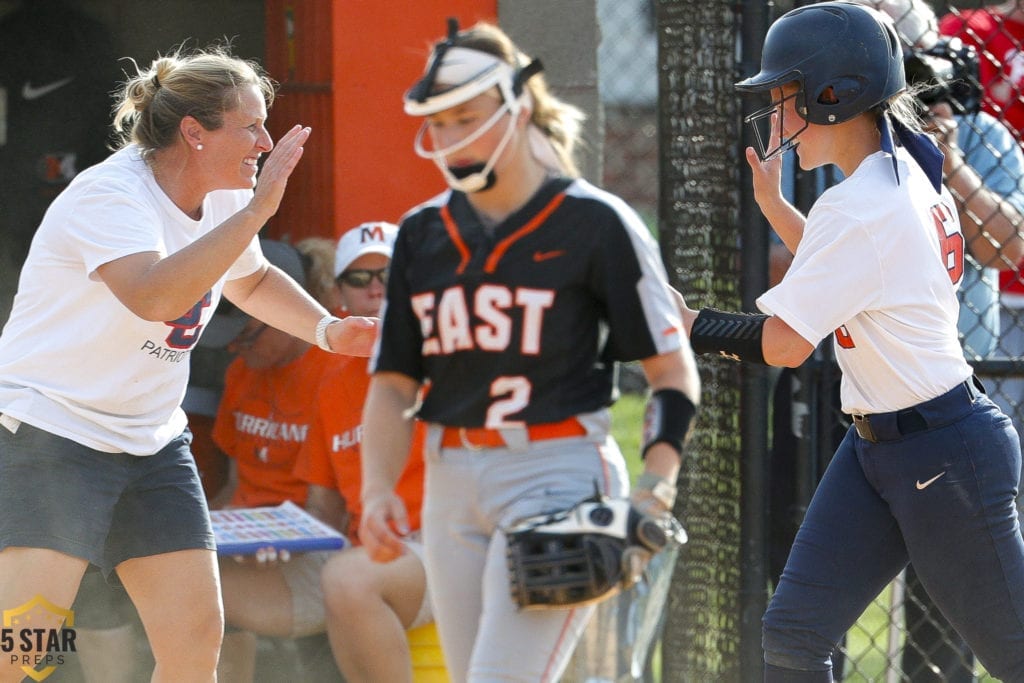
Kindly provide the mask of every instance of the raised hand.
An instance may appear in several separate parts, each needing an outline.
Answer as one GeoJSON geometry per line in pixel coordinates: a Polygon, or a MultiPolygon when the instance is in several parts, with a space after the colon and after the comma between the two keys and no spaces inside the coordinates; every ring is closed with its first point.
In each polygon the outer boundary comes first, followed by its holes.
{"type": "Polygon", "coordinates": [[[268,219],[276,213],[285,190],[289,178],[304,153],[304,145],[311,133],[311,128],[296,125],[281,137],[263,164],[259,174],[253,198],[248,206],[251,210],[268,219]]]}
{"type": "MultiPolygon", "coordinates": [[[[751,169],[755,200],[760,205],[767,201],[771,201],[781,196],[782,154],[766,161],[761,161],[756,151],[751,147],[747,147],[745,151],[746,160],[751,169]]],[[[781,142],[781,132],[778,112],[770,116],[770,129],[769,140],[781,142]]]]}

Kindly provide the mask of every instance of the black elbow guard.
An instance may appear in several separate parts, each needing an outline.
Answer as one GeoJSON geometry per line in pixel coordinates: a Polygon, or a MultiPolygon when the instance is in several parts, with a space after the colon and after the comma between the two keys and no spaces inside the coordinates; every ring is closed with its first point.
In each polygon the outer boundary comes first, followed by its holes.
{"type": "Polygon", "coordinates": [[[688,438],[697,410],[696,405],[680,391],[675,389],[661,389],[654,392],[647,403],[644,421],[643,443],[641,456],[645,457],[649,449],[656,443],[666,443],[672,447],[681,455],[685,443],[688,438]]]}
{"type": "Polygon", "coordinates": [[[695,353],[716,353],[731,360],[755,362],[765,364],[762,346],[763,327],[769,316],[762,314],[730,313],[710,308],[703,308],[699,313],[691,329],[690,342],[695,353]]]}

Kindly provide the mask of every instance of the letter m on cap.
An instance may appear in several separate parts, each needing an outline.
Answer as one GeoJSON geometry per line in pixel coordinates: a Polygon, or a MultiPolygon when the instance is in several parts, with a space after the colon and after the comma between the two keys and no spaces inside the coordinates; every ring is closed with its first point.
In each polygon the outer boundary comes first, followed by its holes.
{"type": "Polygon", "coordinates": [[[385,242],[385,238],[383,228],[380,224],[375,224],[368,226],[361,227],[360,240],[361,243],[365,243],[369,241],[378,242],[385,242]]]}

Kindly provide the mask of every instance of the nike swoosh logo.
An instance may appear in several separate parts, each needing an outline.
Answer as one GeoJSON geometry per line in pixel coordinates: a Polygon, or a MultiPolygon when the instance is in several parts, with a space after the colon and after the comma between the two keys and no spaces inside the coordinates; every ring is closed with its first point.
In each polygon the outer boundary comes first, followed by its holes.
{"type": "Polygon", "coordinates": [[[72,81],[74,77],[72,76],[45,84],[34,88],[30,82],[26,82],[23,86],[21,94],[24,100],[32,100],[40,98],[66,85],[72,81]]]}
{"type": "Polygon", "coordinates": [[[947,473],[944,471],[939,474],[924,482],[922,482],[919,480],[916,481],[916,490],[923,490],[929,486],[947,473]]]}
{"type": "Polygon", "coordinates": [[[559,257],[565,254],[565,250],[557,250],[553,251],[543,252],[539,251],[533,253],[533,262],[540,262],[559,257]]]}

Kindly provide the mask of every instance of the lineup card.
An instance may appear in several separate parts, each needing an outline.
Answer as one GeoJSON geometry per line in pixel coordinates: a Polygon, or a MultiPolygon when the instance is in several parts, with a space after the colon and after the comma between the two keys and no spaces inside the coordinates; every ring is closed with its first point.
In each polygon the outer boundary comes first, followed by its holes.
{"type": "Polygon", "coordinates": [[[347,540],[341,533],[320,521],[290,501],[286,501],[279,506],[214,510],[210,513],[218,554],[227,555],[242,555],[253,554],[261,548],[271,547],[292,552],[341,549],[347,545],[347,540]]]}

